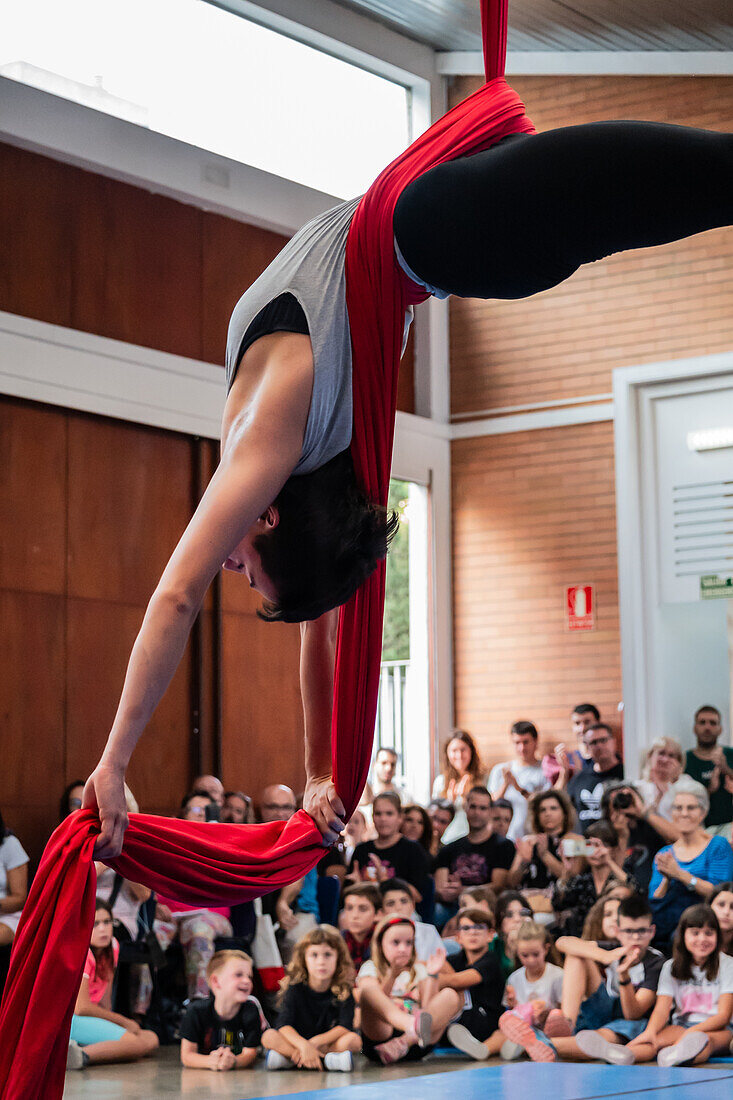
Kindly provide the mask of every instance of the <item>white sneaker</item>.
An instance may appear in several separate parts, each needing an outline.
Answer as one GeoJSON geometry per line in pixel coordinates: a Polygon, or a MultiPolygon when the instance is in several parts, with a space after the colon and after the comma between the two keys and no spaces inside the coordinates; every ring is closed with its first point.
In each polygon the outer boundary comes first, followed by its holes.
{"type": "Polygon", "coordinates": [[[595,1059],[604,1061],[609,1064],[620,1065],[632,1065],[635,1061],[634,1051],[621,1044],[612,1043],[596,1032],[591,1030],[585,1030],[577,1033],[575,1039],[582,1052],[595,1059]]]}
{"type": "Polygon", "coordinates": [[[353,1057],[349,1050],[344,1052],[329,1052],[325,1054],[324,1061],[324,1066],[327,1071],[334,1072],[352,1072],[354,1068],[353,1057]]]}
{"type": "Polygon", "coordinates": [[[475,1060],[486,1060],[489,1056],[489,1051],[485,1044],[476,1039],[465,1026],[454,1022],[447,1030],[447,1036],[450,1043],[459,1050],[475,1060]]]}
{"type": "Polygon", "coordinates": [[[523,1047],[507,1039],[504,1042],[500,1050],[500,1056],[503,1060],[510,1061],[518,1060],[525,1052],[523,1047]]]}
{"type": "Polygon", "coordinates": [[[676,1044],[662,1049],[657,1056],[657,1064],[664,1067],[680,1065],[693,1060],[707,1045],[708,1037],[702,1032],[688,1030],[676,1044]]]}
{"type": "Polygon", "coordinates": [[[74,1039],[69,1040],[66,1065],[66,1069],[77,1070],[81,1070],[88,1062],[88,1055],[86,1058],[82,1048],[74,1039]]]}
{"type": "Polygon", "coordinates": [[[273,1050],[268,1050],[266,1057],[266,1069],[269,1071],[282,1070],[295,1068],[292,1060],[282,1055],[278,1052],[273,1050]]]}

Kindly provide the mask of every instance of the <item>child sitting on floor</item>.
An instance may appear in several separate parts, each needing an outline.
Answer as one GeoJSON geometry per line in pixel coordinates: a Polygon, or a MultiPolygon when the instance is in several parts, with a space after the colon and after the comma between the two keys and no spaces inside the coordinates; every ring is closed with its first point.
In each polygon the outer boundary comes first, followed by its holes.
{"type": "Polygon", "coordinates": [[[258,1001],[252,996],[253,976],[252,960],[245,952],[238,950],[222,950],[215,953],[207,965],[207,979],[211,993],[209,999],[196,998],[189,1005],[180,1025],[181,1048],[180,1057],[182,1065],[186,1067],[225,1071],[248,1068],[256,1060],[263,1030],[267,1025],[258,1001]]]}
{"type": "Polygon", "coordinates": [[[581,937],[562,936],[556,940],[556,948],[565,958],[562,1002],[561,1006],[562,1012],[571,1025],[575,1026],[582,1002],[594,992],[602,982],[606,967],[622,955],[618,932],[618,910],[621,899],[610,895],[598,899],[589,912],[585,920],[581,937]]]}
{"type": "Polygon", "coordinates": [[[111,1002],[111,990],[119,954],[119,946],[113,935],[113,920],[111,907],[97,898],[91,939],[73,1015],[67,1059],[67,1069],[82,1069],[89,1065],[135,1061],[153,1052],[160,1045],[157,1036],[153,1031],[143,1030],[137,1022],[112,1011],[111,1002]]]}
{"type": "Polygon", "coordinates": [[[664,963],[659,980],[656,1004],[645,1030],[628,1044],[637,1062],[650,1061],[656,1056],[658,1064],[667,1067],[689,1063],[700,1064],[716,1054],[728,1053],[731,1040],[731,1015],[733,1011],[733,958],[721,952],[721,932],[714,912],[708,905],[698,904],[684,910],[674,937],[672,959],[664,963]],[[672,1024],[667,1023],[672,1010],[672,1024]]]}
{"type": "Polygon", "coordinates": [[[347,887],[343,893],[343,908],[338,922],[356,973],[369,956],[371,940],[376,923],[380,915],[381,903],[381,895],[377,886],[372,883],[359,883],[347,887]]]}
{"type": "MultiPolygon", "coordinates": [[[[497,896],[494,890],[489,886],[468,887],[460,893],[458,901],[459,910],[466,908],[479,908],[495,914],[497,905],[497,896]]],[[[458,918],[457,914],[450,918],[443,928],[441,935],[443,944],[449,955],[460,950],[457,937],[458,927],[458,918]]]]}
{"type": "MultiPolygon", "coordinates": [[[[548,959],[554,951],[545,927],[532,920],[526,920],[518,929],[516,941],[516,957],[523,966],[509,976],[504,995],[504,1003],[510,1010],[533,1026],[543,1029],[548,1036],[570,1036],[572,1029],[560,1010],[564,974],[561,967],[548,959]]],[[[503,1059],[510,1060],[518,1058],[523,1052],[523,1048],[507,1039],[503,1044],[500,1052],[503,1059]]]]}
{"type": "Polygon", "coordinates": [[[493,916],[482,909],[466,908],[458,912],[458,934],[462,949],[445,961],[440,973],[439,982],[442,989],[454,991],[460,994],[459,1010],[448,1029],[447,1036],[452,1045],[476,1060],[483,1060],[498,1052],[505,1038],[498,1029],[504,989],[504,978],[498,957],[490,946],[496,935],[493,916]]]}
{"type": "Polygon", "coordinates": [[[435,953],[444,950],[440,935],[434,925],[425,923],[416,918],[413,898],[408,884],[399,878],[392,878],[381,884],[380,891],[382,902],[382,914],[386,916],[397,915],[406,917],[412,920],[415,927],[415,948],[418,961],[423,963],[435,953]]]}
{"type": "MultiPolygon", "coordinates": [[[[553,1038],[551,1045],[545,1043],[543,1034],[525,1032],[519,1040],[534,1060],[551,1061],[557,1056],[574,1060],[599,1059],[615,1064],[631,1064],[635,1060],[632,1046],[623,1046],[646,1030],[648,1017],[654,1006],[664,959],[660,953],[649,946],[655,934],[651,908],[646,898],[639,894],[620,901],[617,918],[620,948],[610,953],[618,956],[608,965],[604,981],[600,981],[589,997],[583,1002],[573,1036],[553,1038]]],[[[517,1034],[521,1029],[511,1020],[506,1027],[502,1021],[502,1031],[517,1034]]]]}
{"type": "Polygon", "coordinates": [[[416,958],[414,925],[411,919],[396,915],[383,918],[378,924],[372,939],[371,959],[363,964],[358,975],[364,1055],[372,1060],[387,1064],[402,1060],[414,1061],[421,1059],[442,1034],[450,1020],[460,1011],[461,997],[452,989],[438,990],[437,976],[445,960],[445,951],[437,952],[423,964],[416,958]]]}
{"type": "Polygon", "coordinates": [[[361,1049],[362,1041],[353,1029],[354,1009],[352,966],[344,940],[337,930],[327,925],[318,925],[298,941],[281,987],[280,1012],[276,1028],[267,1029],[262,1036],[262,1045],[267,1049],[266,1066],[269,1071],[294,1068],[350,1072],[353,1068],[353,1054],[361,1049]]]}

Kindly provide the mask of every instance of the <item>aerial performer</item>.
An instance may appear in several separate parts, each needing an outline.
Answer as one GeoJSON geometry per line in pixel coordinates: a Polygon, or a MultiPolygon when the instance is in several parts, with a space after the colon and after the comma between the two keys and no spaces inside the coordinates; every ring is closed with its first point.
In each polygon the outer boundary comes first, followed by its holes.
{"type": "Polygon", "coordinates": [[[290,883],[314,866],[326,845],[333,844],[358,802],[369,768],[378,689],[384,594],[384,560],[395,522],[386,509],[395,414],[397,369],[413,305],[431,295],[520,299],[559,284],[581,265],[619,251],[661,244],[733,222],[733,135],[646,122],[605,122],[536,133],[517,94],[503,80],[508,0],[481,0],[487,83],[423,134],[382,173],[366,194],[321,215],[300,230],[238,303],[230,321],[220,464],[155,589],[131,655],[117,713],[99,763],[86,784],[82,810],[69,816],[50,838],[17,932],[0,1018],[0,1096],[5,1100],[61,1097],[70,1024],[94,913],[96,857],[127,878],[194,905],[235,904],[290,883]],[[122,782],[132,753],[177,667],[205,593],[223,563],[263,595],[263,618],[301,623],[300,677],[304,711],[307,773],[303,809],[287,822],[255,826],[207,825],[126,813],[122,782]]]}

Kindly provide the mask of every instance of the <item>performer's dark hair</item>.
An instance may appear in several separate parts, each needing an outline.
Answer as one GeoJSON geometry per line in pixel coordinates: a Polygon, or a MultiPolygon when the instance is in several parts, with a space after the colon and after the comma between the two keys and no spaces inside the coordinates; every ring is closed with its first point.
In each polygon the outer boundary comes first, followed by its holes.
{"type": "Polygon", "coordinates": [[[346,602],[386,555],[389,545],[399,526],[399,515],[370,501],[357,484],[350,452],[344,451],[314,472],[290,477],[274,501],[279,513],[279,523],[265,534],[258,536],[253,544],[260,556],[263,569],[278,591],[278,601],[265,601],[257,616],[266,621],[300,622],[314,619],[346,602]]]}

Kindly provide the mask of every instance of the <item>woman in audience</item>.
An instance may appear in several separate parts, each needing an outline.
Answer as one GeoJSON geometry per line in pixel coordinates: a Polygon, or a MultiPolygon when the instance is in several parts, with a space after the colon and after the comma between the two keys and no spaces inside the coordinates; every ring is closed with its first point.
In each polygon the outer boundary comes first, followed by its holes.
{"type": "Polygon", "coordinates": [[[684,774],[674,785],[672,809],[673,822],[681,835],[675,843],[661,849],[657,854],[649,887],[650,904],[654,913],[658,944],[663,945],[670,942],[682,914],[688,907],[711,898],[715,885],[733,879],[733,851],[729,842],[720,836],[710,837],[704,830],[703,823],[709,808],[709,799],[706,787],[684,774]]]}
{"type": "Polygon", "coordinates": [[[85,783],[83,780],[77,780],[68,784],[61,795],[59,807],[59,822],[63,821],[68,815],[76,810],[81,809],[83,792],[85,783]]]}
{"type": "Polygon", "coordinates": [[[700,1064],[716,1054],[727,1054],[731,1040],[730,1022],[733,1011],[733,960],[722,951],[720,928],[715,914],[707,904],[694,904],[683,913],[674,938],[673,957],[663,964],[657,989],[657,1000],[645,1031],[627,1045],[638,1063],[650,1061],[656,1056],[658,1065],[668,1067],[689,1063],[700,1064]],[[669,1025],[670,1011],[673,1019],[669,1025]]]}
{"type": "Polygon", "coordinates": [[[670,843],[678,838],[678,830],[654,811],[646,809],[637,791],[630,785],[621,781],[607,784],[601,800],[601,820],[609,820],[618,835],[618,844],[615,856],[616,862],[634,876],[642,891],[646,893],[651,875],[653,858],[665,843],[670,843]]]}
{"type": "Polygon", "coordinates": [[[347,867],[351,861],[355,848],[360,844],[365,842],[372,837],[373,831],[365,815],[361,809],[357,808],[346,825],[344,836],[343,852],[347,867]]]}
{"type": "Polygon", "coordinates": [[[733,955],[733,882],[725,882],[716,886],[710,898],[710,904],[717,917],[721,933],[721,950],[728,955],[733,955]]]}
{"type": "Polygon", "coordinates": [[[401,828],[401,834],[408,839],[420,843],[430,858],[432,854],[431,850],[433,835],[433,829],[431,820],[427,812],[423,807],[416,804],[409,804],[403,808],[403,816],[401,828]]]}
{"type": "Polygon", "coordinates": [[[383,918],[378,924],[371,941],[371,958],[360,967],[357,983],[360,994],[361,1024],[364,1054],[372,1060],[387,1064],[404,1060],[412,1061],[421,1059],[442,1034],[448,1024],[460,1011],[461,999],[454,990],[445,989],[438,991],[437,977],[445,961],[445,951],[435,952],[424,965],[417,961],[414,923],[401,915],[383,918]]]}
{"type": "Polygon", "coordinates": [[[587,856],[587,869],[577,873],[571,860],[563,855],[563,873],[556,881],[553,888],[552,905],[564,933],[573,936],[580,936],[586,916],[597,899],[607,890],[620,883],[638,889],[635,879],[620,866],[614,857],[618,846],[618,835],[609,821],[601,820],[588,827],[585,837],[590,847],[587,856]]]}
{"type": "Polygon", "coordinates": [[[432,825],[432,834],[430,850],[430,855],[435,859],[440,851],[445,833],[455,818],[455,807],[449,800],[441,798],[433,798],[428,807],[428,812],[432,825]]]}
{"type": "Polygon", "coordinates": [[[491,942],[489,950],[495,953],[500,964],[505,981],[516,968],[516,945],[518,931],[524,921],[531,919],[533,915],[528,899],[524,894],[514,890],[505,890],[498,897],[496,907],[496,936],[491,942]]]}
{"type": "Polygon", "coordinates": [[[445,845],[468,834],[468,826],[463,806],[465,799],[472,788],[477,785],[486,786],[487,777],[473,738],[467,731],[455,729],[444,747],[444,765],[442,774],[436,777],[432,791],[432,799],[445,798],[453,804],[456,812],[453,820],[443,834],[442,841],[445,845]]]}
{"type": "MultiPolygon", "coordinates": [[[[230,907],[204,908],[186,905],[158,894],[154,930],[162,948],[166,949],[175,938],[179,939],[184,952],[186,975],[189,997],[209,997],[209,989],[206,972],[208,964],[216,950],[215,941],[217,937],[232,937],[233,931],[229,920],[230,907]]],[[[195,791],[183,798],[178,816],[185,820],[206,821],[207,806],[215,804],[209,795],[201,791],[195,791]]],[[[218,828],[218,822],[210,822],[212,828],[218,828]]]]}
{"type": "Polygon", "coordinates": [[[111,990],[120,947],[113,936],[113,921],[111,909],[105,902],[97,899],[91,940],[72,1019],[67,1065],[68,1069],[82,1069],[88,1065],[135,1061],[151,1053],[158,1048],[159,1042],[155,1032],[142,1030],[137,1022],[113,1012],[111,1006],[111,990]]]}
{"type": "MultiPolygon", "coordinates": [[[[642,777],[635,785],[646,807],[653,809],[667,821],[672,822],[673,785],[684,771],[684,757],[682,748],[676,739],[661,736],[653,742],[648,751],[642,770],[642,777]]],[[[670,842],[678,838],[669,836],[670,842]]]]}
{"type": "Polygon", "coordinates": [[[27,894],[28,866],[29,858],[18,839],[5,825],[0,812],[0,946],[6,946],[13,942],[27,894]]]}
{"type": "MultiPolygon", "coordinates": [[[[569,798],[563,791],[551,789],[533,794],[528,803],[528,822],[531,832],[516,842],[517,852],[508,877],[509,884],[523,890],[535,912],[551,912],[551,889],[555,881],[563,874],[562,851],[561,845],[564,840],[582,842],[583,838],[572,831],[574,812],[569,798]]],[[[582,867],[578,863],[577,872],[582,867]]]]}

